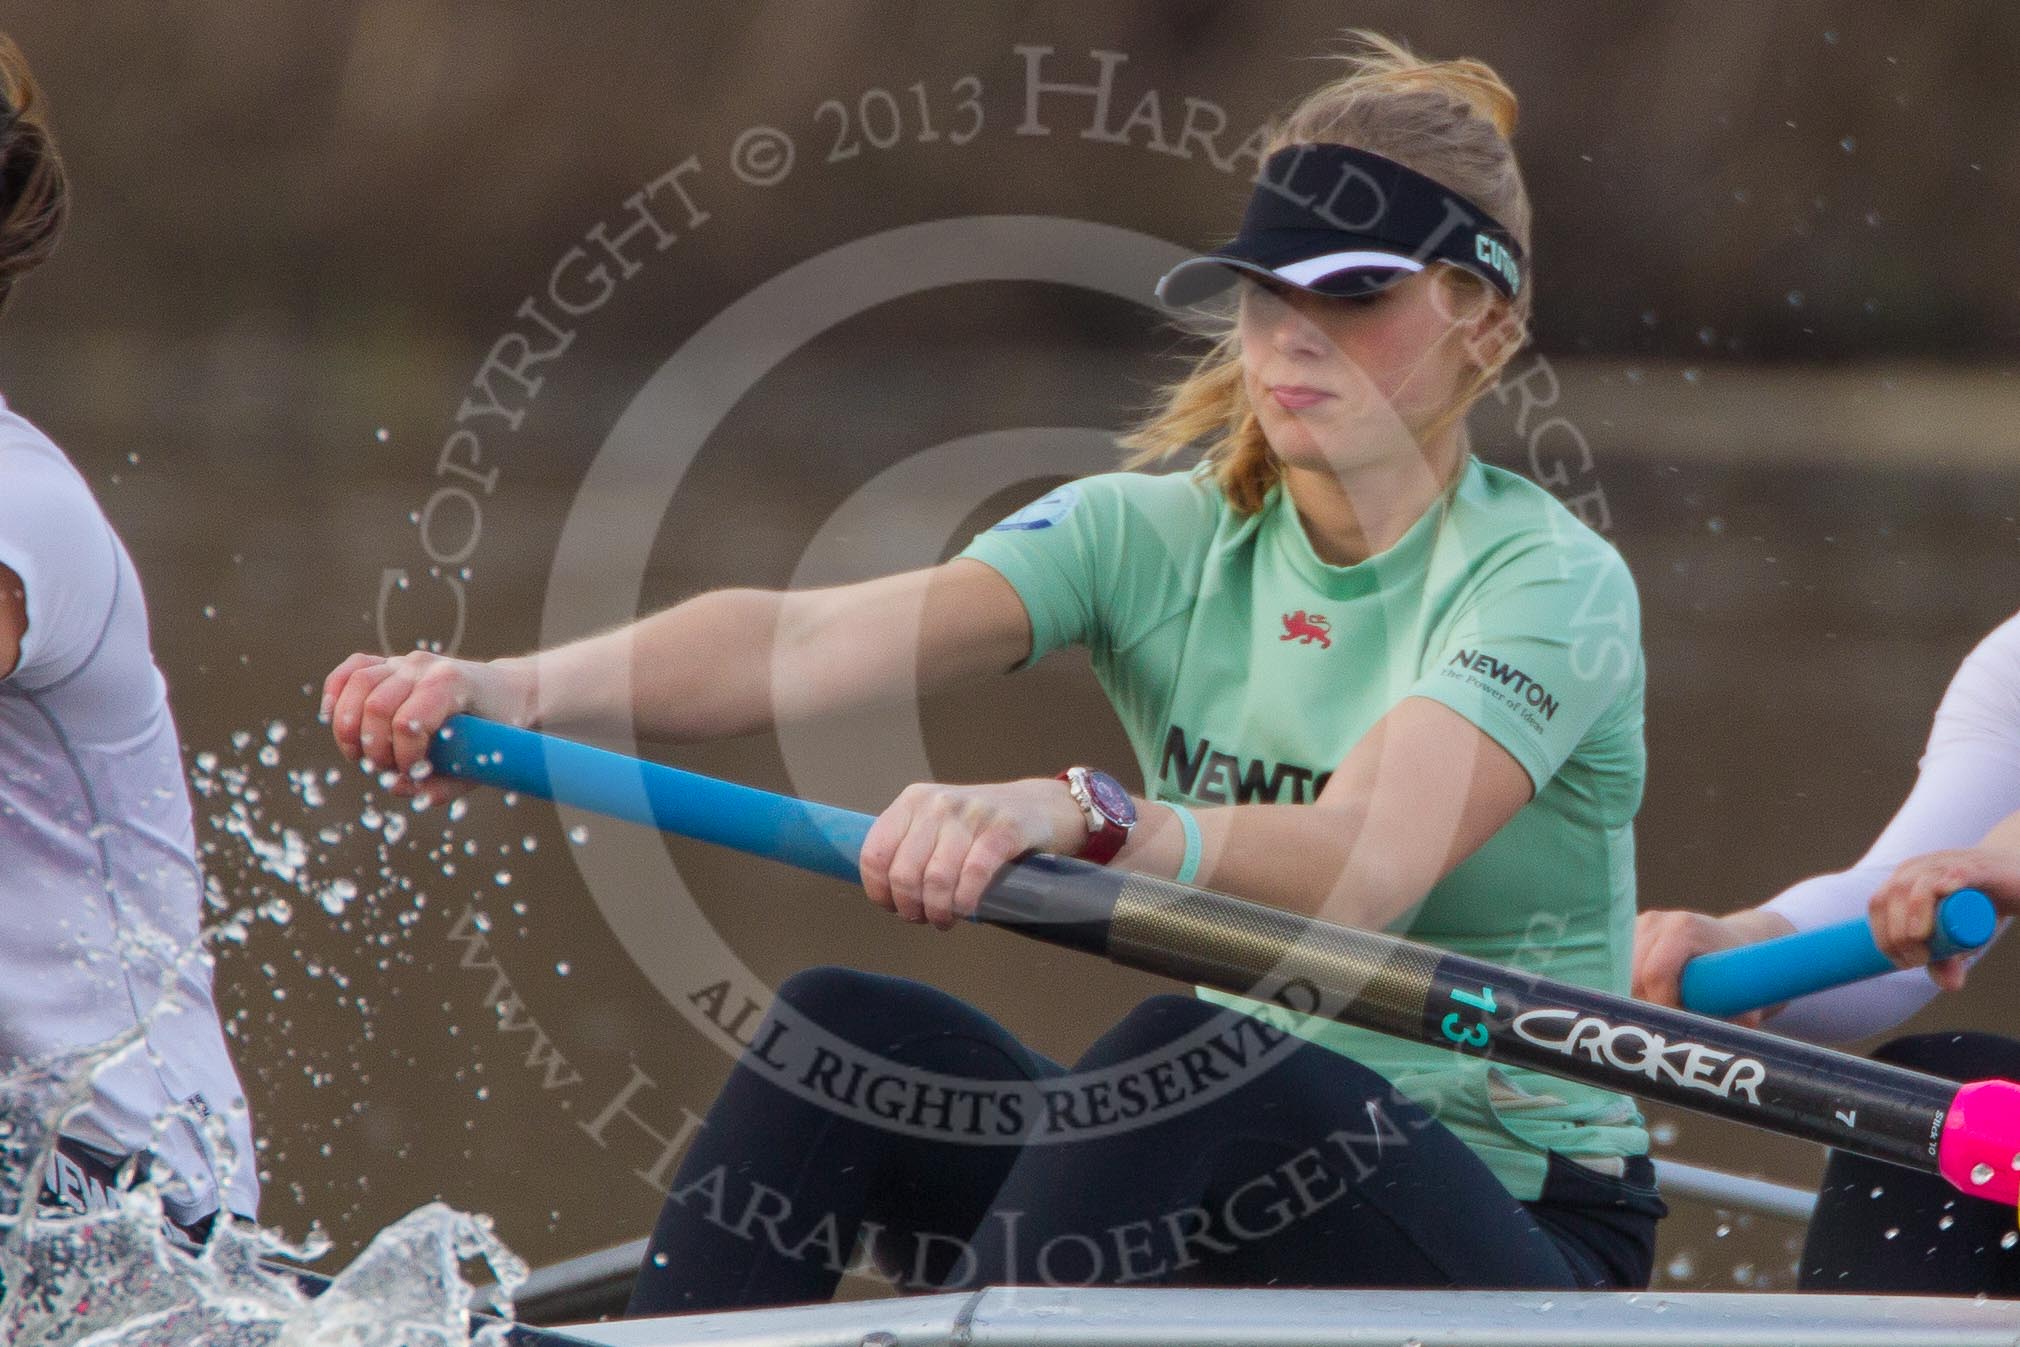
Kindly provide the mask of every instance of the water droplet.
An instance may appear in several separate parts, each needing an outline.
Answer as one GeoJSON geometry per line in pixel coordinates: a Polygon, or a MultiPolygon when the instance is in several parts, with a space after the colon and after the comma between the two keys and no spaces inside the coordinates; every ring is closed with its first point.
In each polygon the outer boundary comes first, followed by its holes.
{"type": "Polygon", "coordinates": [[[2001,1250],[2010,1250],[2015,1247],[2016,1243],[2020,1243],[2020,1231],[2008,1231],[2001,1237],[2000,1244],[2001,1250]]]}
{"type": "Polygon", "coordinates": [[[374,437],[378,442],[383,443],[388,442],[390,438],[390,432],[387,427],[381,426],[374,431],[374,437]]]}
{"type": "Polygon", "coordinates": [[[1854,137],[1848,135],[1842,138],[1840,142],[1840,146],[1843,151],[1848,154],[1854,151],[1856,143],[1854,137]]]}
{"type": "Polygon", "coordinates": [[[358,892],[357,885],[347,878],[338,878],[329,882],[318,895],[318,902],[329,915],[341,916],[350,902],[356,898],[358,892]]]}
{"type": "Polygon", "coordinates": [[[1732,1230],[1731,1224],[1721,1223],[1714,1229],[1714,1237],[1721,1239],[1728,1237],[1732,1230]]]}
{"type": "Polygon", "coordinates": [[[494,875],[494,882],[502,887],[510,885],[512,877],[510,872],[501,870],[494,875]]]}
{"type": "Polygon", "coordinates": [[[578,824],[569,828],[567,836],[572,844],[581,845],[586,843],[589,835],[586,826],[578,824]]]}
{"type": "Polygon", "coordinates": [[[1939,1230],[1948,1230],[1954,1227],[1955,1223],[1955,1217],[1947,1214],[1939,1219],[1938,1224],[1939,1230]]]}
{"type": "Polygon", "coordinates": [[[1883,1232],[1883,1238],[1890,1241],[1896,1239],[1900,1233],[1899,1227],[1890,1227],[1883,1232]]]}
{"type": "Polygon", "coordinates": [[[1799,289],[1791,289],[1786,296],[1786,303],[1793,308],[1801,308],[1804,303],[1804,292],[1799,289]]]}
{"type": "Polygon", "coordinates": [[[1884,1193],[1884,1187],[1876,1185],[1869,1191],[1869,1198],[1875,1200],[1881,1197],[1884,1193]]]}
{"type": "Polygon", "coordinates": [[[555,963],[555,970],[557,974],[564,977],[569,975],[571,968],[570,964],[565,961],[555,963]]]}
{"type": "Polygon", "coordinates": [[[1995,1174],[1993,1167],[1986,1163],[1981,1162],[1974,1166],[1970,1174],[1970,1180],[1975,1185],[1983,1185],[1991,1182],[1995,1174]]]}

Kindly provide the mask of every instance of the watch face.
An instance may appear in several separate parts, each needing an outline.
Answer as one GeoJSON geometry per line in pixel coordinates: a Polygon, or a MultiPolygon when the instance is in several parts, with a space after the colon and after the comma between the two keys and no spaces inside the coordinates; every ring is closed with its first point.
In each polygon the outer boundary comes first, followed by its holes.
{"type": "Polygon", "coordinates": [[[1117,780],[1108,774],[1100,772],[1089,772],[1086,778],[1089,795],[1102,814],[1119,826],[1131,826],[1136,822],[1137,816],[1133,801],[1117,780]]]}

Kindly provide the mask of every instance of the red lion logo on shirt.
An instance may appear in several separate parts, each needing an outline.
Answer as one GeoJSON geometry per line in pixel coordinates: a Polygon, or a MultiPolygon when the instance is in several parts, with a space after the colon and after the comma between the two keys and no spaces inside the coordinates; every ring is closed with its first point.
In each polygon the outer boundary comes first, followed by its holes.
{"type": "Polygon", "coordinates": [[[1281,617],[1285,632],[1279,639],[1284,642],[1294,640],[1309,646],[1315,642],[1324,648],[1330,648],[1330,622],[1322,615],[1299,610],[1281,617]]]}

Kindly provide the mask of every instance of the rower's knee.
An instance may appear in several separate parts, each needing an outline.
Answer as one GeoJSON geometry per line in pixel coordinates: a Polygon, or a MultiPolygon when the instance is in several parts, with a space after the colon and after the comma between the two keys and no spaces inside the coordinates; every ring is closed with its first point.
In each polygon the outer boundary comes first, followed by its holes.
{"type": "Polygon", "coordinates": [[[2009,1079],[2020,1078],[2020,1040],[1983,1032],[1951,1031],[1904,1036],[1884,1044],[1872,1054],[1875,1059],[1959,1081],[1968,1081],[1991,1078],[2009,1079]]]}
{"type": "Polygon", "coordinates": [[[950,1024],[966,1012],[966,1006],[945,992],[911,979],[824,964],[796,972],[780,985],[777,998],[814,1026],[859,1047],[880,1052],[894,1042],[916,1036],[922,1027],[950,1024]]]}

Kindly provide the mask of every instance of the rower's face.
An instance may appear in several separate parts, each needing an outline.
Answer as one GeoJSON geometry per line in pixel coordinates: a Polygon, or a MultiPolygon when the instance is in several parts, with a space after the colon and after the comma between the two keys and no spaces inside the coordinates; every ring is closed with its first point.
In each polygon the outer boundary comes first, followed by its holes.
{"type": "Polygon", "coordinates": [[[1450,283],[1446,268],[1433,265],[1366,297],[1328,297],[1246,274],[1241,280],[1237,321],[1246,390],[1272,448],[1289,464],[1343,470],[1411,451],[1417,431],[1450,405],[1471,372],[1465,336],[1487,300],[1473,288],[1450,283]],[[1317,391],[1318,397],[1298,393],[1299,387],[1317,391]]]}

